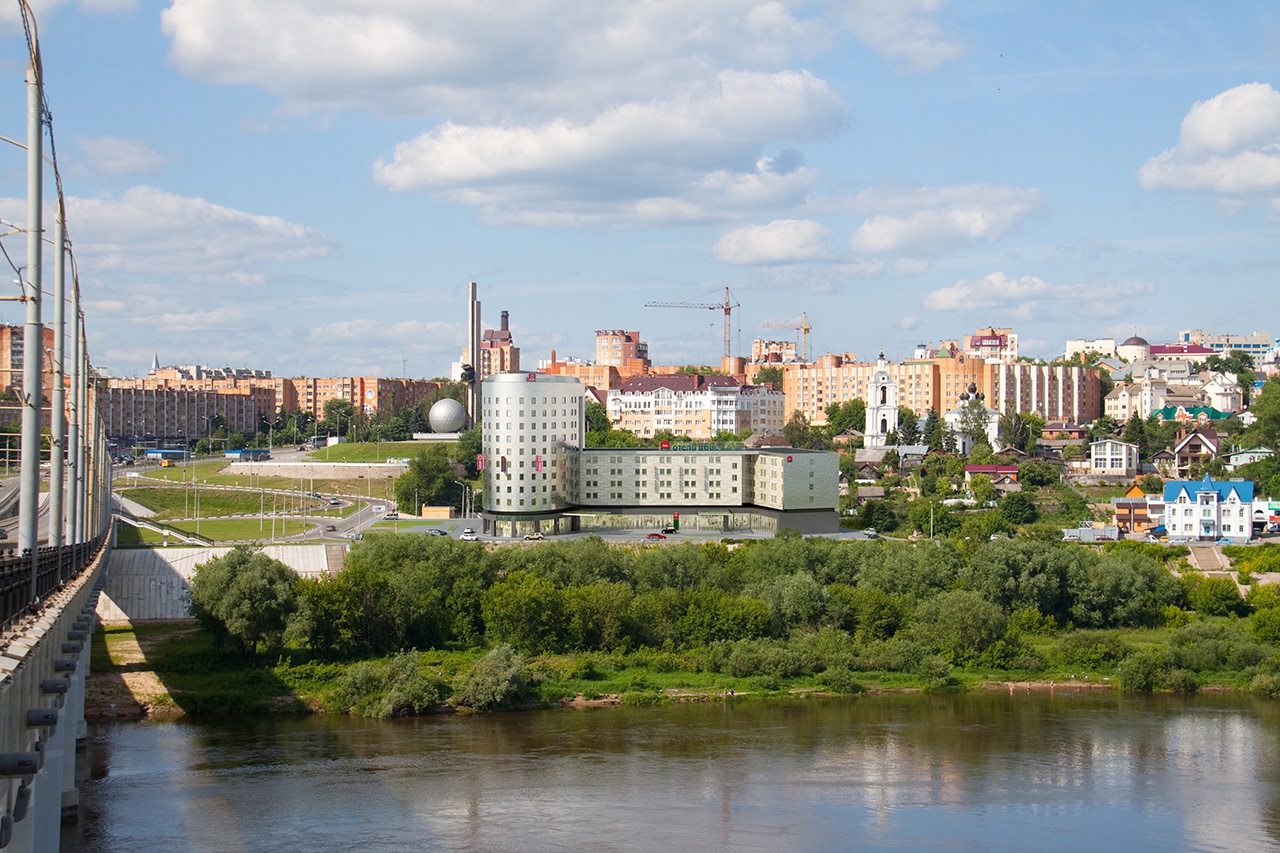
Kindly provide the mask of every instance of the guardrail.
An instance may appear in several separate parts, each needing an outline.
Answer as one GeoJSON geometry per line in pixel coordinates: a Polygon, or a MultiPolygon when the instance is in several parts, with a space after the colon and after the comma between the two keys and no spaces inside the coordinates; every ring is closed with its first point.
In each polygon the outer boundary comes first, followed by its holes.
{"type": "Polygon", "coordinates": [[[162,534],[166,533],[187,542],[196,542],[208,546],[212,546],[216,543],[211,539],[202,535],[186,531],[169,524],[135,517],[126,513],[118,513],[114,519],[140,529],[148,529],[162,534]]]}
{"type": "Polygon", "coordinates": [[[0,558],[0,630],[8,630],[16,619],[39,611],[47,599],[77,577],[89,567],[106,542],[106,536],[102,535],[89,542],[57,547],[47,547],[38,549],[36,577],[36,599],[32,600],[32,565],[29,555],[14,555],[11,551],[0,558]]]}

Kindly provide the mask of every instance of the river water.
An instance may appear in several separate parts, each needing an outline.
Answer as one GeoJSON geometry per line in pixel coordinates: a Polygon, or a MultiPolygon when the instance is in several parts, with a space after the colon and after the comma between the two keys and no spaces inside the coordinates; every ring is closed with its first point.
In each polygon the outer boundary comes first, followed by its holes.
{"type": "Polygon", "coordinates": [[[903,849],[1095,851],[1280,849],[1280,703],[1241,696],[1138,697],[1061,692],[943,696],[902,695],[790,701],[737,701],[672,706],[451,716],[384,722],[352,718],[262,719],[212,723],[119,723],[90,727],[89,780],[82,783],[80,824],[64,828],[63,851],[574,850],[790,850],[903,849]]]}

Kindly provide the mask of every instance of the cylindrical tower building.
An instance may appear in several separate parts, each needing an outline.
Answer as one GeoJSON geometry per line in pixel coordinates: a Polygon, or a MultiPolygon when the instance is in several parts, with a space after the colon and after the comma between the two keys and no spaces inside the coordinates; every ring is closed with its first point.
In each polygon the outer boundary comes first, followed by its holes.
{"type": "Polygon", "coordinates": [[[556,515],[579,502],[579,454],[585,430],[585,387],[574,377],[529,373],[512,373],[484,377],[480,390],[483,431],[482,489],[486,531],[505,537],[535,530],[558,531],[563,528],[556,515]]]}

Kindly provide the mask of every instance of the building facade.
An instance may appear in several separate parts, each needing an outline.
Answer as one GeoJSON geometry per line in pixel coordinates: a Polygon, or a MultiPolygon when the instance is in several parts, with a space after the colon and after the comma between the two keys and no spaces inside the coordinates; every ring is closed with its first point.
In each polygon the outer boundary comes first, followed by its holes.
{"type": "Polygon", "coordinates": [[[663,448],[584,449],[585,397],[583,386],[571,377],[529,374],[491,377],[483,382],[481,395],[485,425],[481,458],[485,532],[501,536],[605,527],[655,527],[670,523],[684,513],[687,526],[721,529],[796,527],[812,532],[838,528],[838,454],[787,448],[733,449],[694,445],[663,448]]]}
{"type": "Polygon", "coordinates": [[[638,376],[625,380],[620,387],[608,391],[606,405],[610,419],[615,427],[645,438],[664,432],[696,440],[708,440],[722,432],[740,433],[748,429],[757,434],[779,433],[784,425],[785,395],[767,387],[744,385],[731,376],[678,374],[659,376],[638,376]]]}
{"type": "Polygon", "coordinates": [[[1250,480],[1213,481],[1207,474],[1203,480],[1179,480],[1166,482],[1163,493],[1164,509],[1164,524],[1169,538],[1182,538],[1200,541],[1214,541],[1224,538],[1237,542],[1246,542],[1253,538],[1254,510],[1254,483],[1250,480]]]}
{"type": "Polygon", "coordinates": [[[1246,352],[1257,360],[1274,346],[1274,340],[1270,334],[1258,330],[1249,335],[1234,335],[1230,334],[1216,335],[1202,329],[1179,331],[1178,342],[1197,345],[1210,349],[1219,354],[1228,354],[1233,351],[1240,350],[1246,352]]]}
{"type": "Polygon", "coordinates": [[[1139,470],[1139,449],[1137,445],[1113,439],[1105,439],[1090,444],[1090,470],[1093,475],[1113,477],[1135,477],[1139,470]]]}
{"type": "Polygon", "coordinates": [[[866,424],[864,432],[864,447],[885,447],[888,443],[889,433],[896,433],[898,425],[898,412],[897,383],[886,369],[886,364],[882,351],[876,369],[871,378],[866,399],[866,424]]]}
{"type": "Polygon", "coordinates": [[[613,330],[596,330],[596,364],[604,366],[611,366],[617,369],[621,375],[628,376],[646,373],[651,366],[647,344],[641,340],[639,331],[613,330]]]}

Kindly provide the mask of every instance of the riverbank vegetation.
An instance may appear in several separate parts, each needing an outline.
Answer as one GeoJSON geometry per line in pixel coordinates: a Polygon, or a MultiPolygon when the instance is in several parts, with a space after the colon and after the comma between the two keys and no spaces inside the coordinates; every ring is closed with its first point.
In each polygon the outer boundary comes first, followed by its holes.
{"type": "Polygon", "coordinates": [[[282,706],[393,717],[452,707],[481,709],[604,697],[643,705],[676,697],[788,691],[843,693],[890,689],[959,690],[990,682],[1109,684],[1140,690],[1248,689],[1266,695],[1280,693],[1280,588],[1258,586],[1242,599],[1234,581],[1191,572],[1181,550],[1134,542],[1111,543],[1103,549],[1028,539],[913,544],[881,541],[844,542],[788,535],[732,545],[611,546],[596,538],[491,549],[446,538],[370,535],[350,552],[343,573],[323,580],[299,579],[258,551],[243,548],[200,568],[192,582],[193,609],[204,630],[156,644],[155,669],[179,706],[189,711],[247,711],[282,706]]]}

